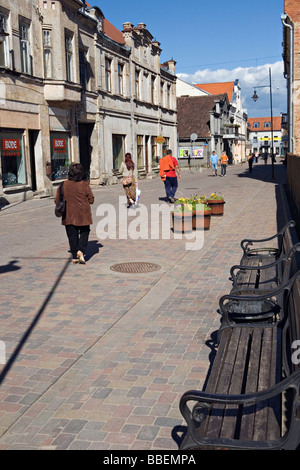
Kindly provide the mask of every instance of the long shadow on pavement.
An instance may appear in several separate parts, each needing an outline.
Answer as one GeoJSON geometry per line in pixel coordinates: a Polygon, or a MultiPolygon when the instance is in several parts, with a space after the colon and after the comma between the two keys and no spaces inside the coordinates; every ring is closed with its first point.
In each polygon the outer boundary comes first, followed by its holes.
{"type": "Polygon", "coordinates": [[[0,375],[0,385],[1,385],[10,369],[13,365],[26,342],[37,324],[47,305],[51,299],[54,293],[62,279],[70,263],[70,259],[68,259],[60,273],[52,288],[44,301],[38,312],[32,322],[28,328],[25,332],[19,343],[6,364],[5,365],[0,375]]]}

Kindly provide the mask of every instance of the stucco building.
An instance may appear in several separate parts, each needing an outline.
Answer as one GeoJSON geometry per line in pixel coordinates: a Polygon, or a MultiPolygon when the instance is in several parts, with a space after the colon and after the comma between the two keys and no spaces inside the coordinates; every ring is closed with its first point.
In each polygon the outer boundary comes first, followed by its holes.
{"type": "Polygon", "coordinates": [[[288,135],[288,146],[287,151],[288,153],[300,155],[300,54],[300,6],[298,0],[284,0],[284,12],[281,16],[283,27],[283,49],[284,71],[284,75],[287,81],[287,93],[288,97],[287,102],[288,113],[287,114],[286,127],[288,135]]]}
{"type": "Polygon", "coordinates": [[[274,116],[272,122],[273,120],[273,127],[271,121],[271,117],[248,118],[248,122],[249,140],[251,145],[251,149],[252,153],[264,154],[266,153],[270,155],[274,153],[275,156],[281,156],[282,152],[282,134],[281,123],[282,121],[281,116],[274,116]]]}
{"type": "Polygon", "coordinates": [[[12,0],[8,2],[0,0],[0,141],[0,201],[9,202],[39,196],[52,195],[60,181],[66,177],[70,162],[79,161],[84,165],[86,176],[94,184],[109,184],[117,181],[117,171],[125,152],[131,152],[141,175],[151,177],[156,170],[159,158],[167,146],[177,152],[177,126],[175,61],[160,64],[161,47],[142,22],[135,27],[130,23],[124,23],[122,32],[111,24],[98,7],[90,7],[82,0],[12,0]],[[164,136],[164,146],[155,142],[157,136],[164,136]]]}

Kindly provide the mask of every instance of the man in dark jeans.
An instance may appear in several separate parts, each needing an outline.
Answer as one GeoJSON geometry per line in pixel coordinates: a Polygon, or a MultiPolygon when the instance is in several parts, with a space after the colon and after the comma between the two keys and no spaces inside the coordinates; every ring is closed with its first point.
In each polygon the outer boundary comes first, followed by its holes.
{"type": "Polygon", "coordinates": [[[165,183],[165,185],[166,195],[169,202],[174,203],[175,201],[175,195],[178,187],[178,183],[177,176],[178,174],[178,178],[181,179],[181,174],[180,174],[178,162],[176,158],[172,156],[172,150],[167,150],[167,154],[171,159],[173,163],[175,168],[165,172],[166,179],[164,183],[165,183]]]}

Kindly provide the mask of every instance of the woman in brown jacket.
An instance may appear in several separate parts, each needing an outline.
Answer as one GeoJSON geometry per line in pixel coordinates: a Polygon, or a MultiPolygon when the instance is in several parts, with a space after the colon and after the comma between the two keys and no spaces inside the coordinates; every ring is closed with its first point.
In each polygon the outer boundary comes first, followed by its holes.
{"type": "MultiPolygon", "coordinates": [[[[68,179],[63,184],[63,191],[66,204],[66,214],[61,223],[65,226],[74,264],[80,263],[85,264],[84,256],[88,241],[90,229],[90,225],[93,223],[91,209],[90,205],[94,203],[94,196],[89,185],[89,181],[83,181],[83,168],[81,164],[77,163],[72,163],[69,168],[68,179]]],[[[55,205],[59,199],[60,193],[60,185],[56,191],[55,205]]]]}

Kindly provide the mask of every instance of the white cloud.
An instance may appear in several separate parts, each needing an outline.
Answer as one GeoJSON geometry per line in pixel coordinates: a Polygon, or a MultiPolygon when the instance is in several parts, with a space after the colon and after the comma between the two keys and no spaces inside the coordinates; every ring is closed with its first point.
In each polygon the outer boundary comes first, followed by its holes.
{"type": "Polygon", "coordinates": [[[281,112],[286,112],[287,97],[286,88],[286,81],[283,75],[283,62],[279,61],[272,64],[267,64],[254,67],[238,67],[232,70],[223,69],[213,70],[207,69],[199,70],[192,74],[177,73],[178,77],[186,82],[195,84],[221,82],[233,81],[239,79],[241,87],[241,92],[243,105],[249,117],[259,117],[270,116],[270,103],[269,70],[271,67],[272,89],[272,94],[273,116],[279,116],[281,112]],[[255,104],[252,98],[255,87],[259,98],[255,104]]]}

